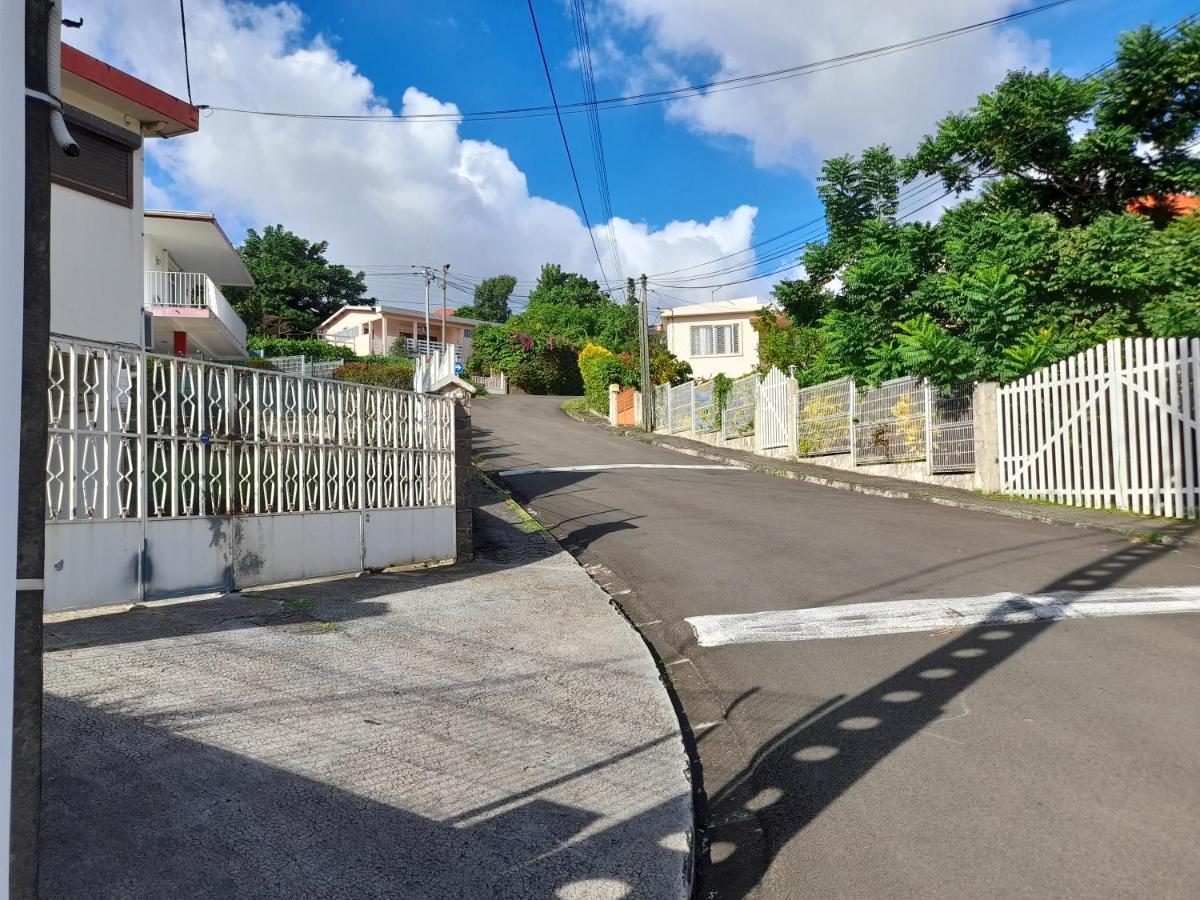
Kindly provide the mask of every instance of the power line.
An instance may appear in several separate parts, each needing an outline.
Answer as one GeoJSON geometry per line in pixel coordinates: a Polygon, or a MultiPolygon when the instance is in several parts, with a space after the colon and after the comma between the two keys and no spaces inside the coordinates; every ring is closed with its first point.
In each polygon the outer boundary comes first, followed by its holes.
{"type": "MultiPolygon", "coordinates": [[[[767,257],[757,257],[746,263],[721,270],[701,273],[676,279],[672,282],[651,282],[676,289],[694,289],[713,290],[722,287],[754,281],[781,273],[792,267],[791,263],[773,271],[737,280],[719,283],[690,284],[686,283],[740,271],[749,271],[763,264],[796,252],[827,238],[827,227],[823,233],[809,240],[786,246],[767,257]]],[[[653,277],[660,277],[703,267],[746,252],[756,247],[776,241],[783,237],[808,228],[822,220],[814,219],[758,243],[743,250],[687,267],[663,273],[653,277]]],[[[940,180],[938,175],[930,175],[920,182],[915,182],[899,194],[901,199],[914,199],[923,194],[928,196],[929,188],[940,180]]],[[[1200,12],[1192,12],[1172,24],[1159,29],[1158,36],[1177,33],[1200,16],[1200,12]]],[[[956,192],[953,187],[928,202],[897,217],[902,218],[909,217],[956,192]]],[[[1116,64],[1117,60],[1114,56],[1083,75],[1080,80],[1092,79],[1116,64]]],[[[995,171],[981,171],[972,178],[976,180],[1002,174],[995,171]]]]}
{"type": "Polygon", "coordinates": [[[613,222],[613,209],[605,156],[603,136],[596,104],[596,92],[589,31],[587,21],[586,0],[572,0],[573,20],[578,50],[578,63],[585,97],[589,103],[587,110],[590,140],[593,152],[593,160],[597,175],[597,185],[600,196],[602,214],[606,222],[607,239],[612,262],[617,268],[618,280],[624,268],[613,222]]]}
{"type": "Polygon", "coordinates": [[[749,75],[739,76],[675,88],[553,106],[522,106],[462,113],[419,113],[380,115],[356,114],[331,114],[260,110],[205,104],[201,108],[238,114],[338,121],[397,122],[476,121],[501,119],[546,117],[585,112],[591,107],[598,109],[622,108],[667,102],[689,96],[734,90],[820,72],[940,42],[1031,16],[1076,1],[1072,0],[1055,0],[1046,4],[912,39],[856,52],[749,75]]]}
{"type": "Polygon", "coordinates": [[[184,0],[180,0],[180,14],[183,50],[183,56],[185,68],[185,74],[187,94],[189,104],[193,103],[190,75],[190,68],[188,56],[188,47],[186,25],[185,5],[184,0]]]}
{"type": "Polygon", "coordinates": [[[558,102],[551,73],[540,33],[532,0],[526,0],[543,67],[555,112],[560,133],[579,202],[581,211],[603,280],[606,285],[610,283],[604,268],[600,253],[594,235],[573,159],[558,102]]]}

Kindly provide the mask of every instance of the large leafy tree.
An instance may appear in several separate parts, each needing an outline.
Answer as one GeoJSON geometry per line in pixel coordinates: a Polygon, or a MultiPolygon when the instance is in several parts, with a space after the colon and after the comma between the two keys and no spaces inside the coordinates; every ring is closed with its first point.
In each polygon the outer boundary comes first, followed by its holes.
{"type": "Polygon", "coordinates": [[[456,315],[469,318],[473,318],[489,322],[504,323],[511,315],[509,301],[518,281],[513,275],[500,275],[485,279],[477,285],[474,291],[474,301],[472,305],[459,307],[456,311],[456,315]]]}
{"type": "Polygon", "coordinates": [[[277,333],[300,335],[312,332],[318,324],[343,305],[363,301],[367,290],[364,272],[353,272],[345,266],[329,262],[325,255],[329,243],[322,241],[312,242],[279,225],[265,227],[260,235],[255,229],[249,229],[245,240],[238,250],[255,283],[253,287],[232,287],[225,290],[226,295],[252,334],[262,333],[265,328],[277,333]]]}
{"type": "Polygon", "coordinates": [[[810,381],[846,374],[873,379],[920,373],[943,383],[964,377],[1009,379],[1111,337],[1200,335],[1200,214],[1183,215],[1171,197],[1200,190],[1200,23],[1168,35],[1142,28],[1120,38],[1115,64],[1098,76],[1075,79],[1059,73],[1014,72],[968,111],[944,118],[907,161],[896,162],[885,148],[872,148],[859,157],[840,157],[826,162],[817,188],[825,206],[828,239],[803,253],[806,278],[778,283],[774,298],[788,311],[796,334],[759,343],[810,381]],[[897,222],[899,181],[932,176],[950,190],[975,194],[946,211],[935,225],[897,222]]]}

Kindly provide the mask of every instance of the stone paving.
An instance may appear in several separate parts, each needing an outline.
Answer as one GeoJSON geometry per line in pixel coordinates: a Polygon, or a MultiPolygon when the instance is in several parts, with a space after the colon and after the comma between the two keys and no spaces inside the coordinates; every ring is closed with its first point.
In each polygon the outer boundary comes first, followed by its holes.
{"type": "Polygon", "coordinates": [[[43,897],[130,897],[683,898],[689,894],[692,868],[692,810],[686,760],[675,715],[647,649],[602,592],[564,551],[489,490],[476,499],[476,561],[440,569],[346,579],[199,601],[145,606],[47,623],[42,872],[43,897]]]}

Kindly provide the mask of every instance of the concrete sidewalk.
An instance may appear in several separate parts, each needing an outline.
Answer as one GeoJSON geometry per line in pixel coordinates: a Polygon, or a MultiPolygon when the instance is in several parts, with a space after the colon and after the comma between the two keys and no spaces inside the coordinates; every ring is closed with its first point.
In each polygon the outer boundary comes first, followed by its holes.
{"type": "Polygon", "coordinates": [[[193,602],[157,605],[47,623],[42,873],[44,897],[129,897],[685,898],[691,888],[693,815],[687,765],[678,722],[649,651],[604,594],[563,550],[501,496],[488,492],[476,502],[477,559],[471,564],[399,574],[354,578],[193,602]]]}
{"type": "Polygon", "coordinates": [[[1200,525],[1180,520],[995,497],[970,491],[869,474],[865,471],[849,471],[798,460],[771,458],[748,451],[722,448],[678,436],[610,426],[604,418],[591,413],[581,414],[564,411],[572,418],[617,435],[712,461],[736,464],[760,473],[876,496],[920,500],[942,505],[1049,524],[1066,525],[1114,533],[1128,538],[1172,544],[1200,546],[1200,525]]]}

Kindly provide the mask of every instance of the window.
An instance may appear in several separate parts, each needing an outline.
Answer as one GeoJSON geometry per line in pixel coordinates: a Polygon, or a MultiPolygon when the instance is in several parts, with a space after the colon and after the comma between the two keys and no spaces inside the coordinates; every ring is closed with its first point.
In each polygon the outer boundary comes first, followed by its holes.
{"type": "Polygon", "coordinates": [[[691,357],[733,355],[740,355],[740,323],[713,325],[690,325],[690,353],[691,357]]]}
{"type": "Polygon", "coordinates": [[[133,208],[133,152],[141,146],[141,135],[114,125],[100,118],[70,106],[64,106],[64,114],[70,131],[80,150],[78,157],[69,157],[59,151],[50,154],[52,180],[56,183],[129,208],[133,208]]]}

